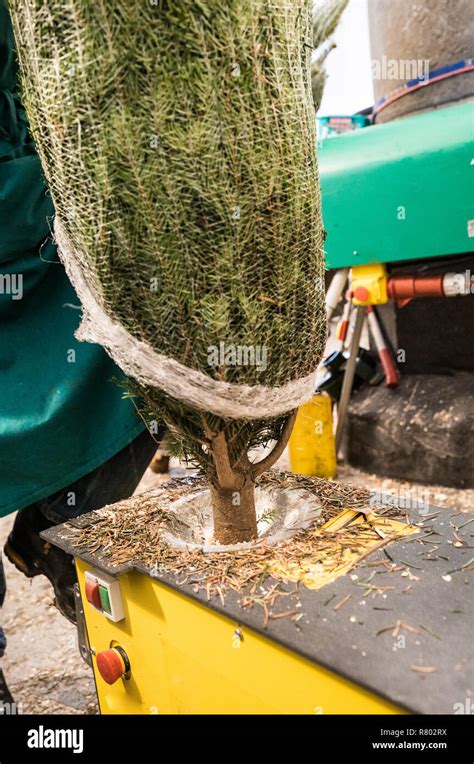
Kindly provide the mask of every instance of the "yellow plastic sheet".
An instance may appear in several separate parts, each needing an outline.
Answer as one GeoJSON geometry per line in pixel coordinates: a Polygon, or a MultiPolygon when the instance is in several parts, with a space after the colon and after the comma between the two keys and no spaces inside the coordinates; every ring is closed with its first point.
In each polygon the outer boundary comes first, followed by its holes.
{"type": "Polygon", "coordinates": [[[353,568],[363,558],[391,540],[418,532],[419,528],[409,524],[373,514],[365,514],[357,510],[346,509],[321,527],[314,535],[327,534],[335,534],[334,545],[315,556],[309,554],[307,559],[303,561],[283,563],[279,561],[271,562],[267,569],[274,577],[293,582],[302,582],[308,589],[318,589],[330,583],[353,568]],[[342,530],[349,527],[357,526],[360,532],[351,534],[350,545],[342,530]]]}

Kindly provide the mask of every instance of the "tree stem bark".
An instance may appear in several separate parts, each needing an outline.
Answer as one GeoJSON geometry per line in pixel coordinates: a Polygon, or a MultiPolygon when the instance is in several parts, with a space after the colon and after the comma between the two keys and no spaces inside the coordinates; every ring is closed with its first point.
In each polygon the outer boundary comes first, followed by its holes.
{"type": "Polygon", "coordinates": [[[274,447],[267,458],[253,465],[245,454],[237,464],[231,464],[226,436],[224,431],[214,434],[209,440],[215,468],[215,476],[210,485],[214,522],[214,539],[219,544],[233,544],[255,540],[258,536],[254,489],[257,476],[272,466],[282,453],[289,439],[296,415],[296,410],[290,414],[274,447]]]}
{"type": "Polygon", "coordinates": [[[249,479],[244,481],[242,485],[233,489],[219,487],[211,484],[210,488],[214,519],[214,537],[216,542],[222,544],[232,544],[251,541],[257,538],[257,525],[254,492],[254,482],[249,479]]]}

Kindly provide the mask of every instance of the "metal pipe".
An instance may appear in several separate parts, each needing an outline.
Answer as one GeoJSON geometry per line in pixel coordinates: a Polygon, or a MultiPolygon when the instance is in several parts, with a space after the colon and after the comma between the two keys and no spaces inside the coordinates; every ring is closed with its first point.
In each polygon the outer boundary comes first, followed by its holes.
{"type": "Polygon", "coordinates": [[[341,319],[338,325],[337,330],[336,337],[339,343],[339,349],[344,351],[345,344],[347,337],[349,328],[351,313],[353,305],[351,297],[347,295],[346,301],[344,305],[342,314],[341,319]]]}
{"type": "Polygon", "coordinates": [[[471,286],[469,275],[462,273],[444,273],[433,275],[419,275],[413,274],[392,276],[387,282],[387,293],[389,297],[399,303],[405,303],[415,298],[426,297],[449,297],[459,295],[466,295],[470,294],[471,286]]]}
{"type": "Polygon", "coordinates": [[[370,332],[372,336],[385,376],[385,385],[390,388],[398,387],[399,382],[399,375],[398,370],[386,343],[375,311],[373,306],[368,306],[366,310],[370,332]]]}
{"type": "Polygon", "coordinates": [[[327,320],[329,321],[341,298],[342,293],[348,277],[349,272],[349,268],[344,268],[336,271],[328,288],[326,295],[326,312],[327,320]]]}
{"type": "Polygon", "coordinates": [[[361,335],[365,317],[365,306],[358,306],[357,309],[354,329],[351,341],[350,352],[349,358],[346,365],[340,399],[338,403],[338,416],[336,432],[336,455],[340,447],[346,417],[355,374],[356,363],[360,344],[361,335]]]}

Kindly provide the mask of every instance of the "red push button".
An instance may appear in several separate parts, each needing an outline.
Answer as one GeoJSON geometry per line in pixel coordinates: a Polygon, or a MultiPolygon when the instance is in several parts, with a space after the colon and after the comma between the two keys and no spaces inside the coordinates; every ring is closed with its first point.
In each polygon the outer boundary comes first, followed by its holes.
{"type": "Polygon", "coordinates": [[[91,604],[96,608],[100,610],[102,609],[100,596],[99,585],[98,583],[90,579],[86,578],[85,587],[85,593],[87,601],[91,604]]]}
{"type": "Polygon", "coordinates": [[[365,302],[368,301],[369,297],[369,292],[367,288],[363,286],[359,286],[355,288],[354,292],[354,296],[357,300],[361,302],[365,302]]]}
{"type": "Polygon", "coordinates": [[[118,650],[114,648],[112,648],[101,652],[96,655],[96,662],[98,671],[105,682],[111,685],[119,679],[126,673],[127,669],[124,659],[118,650]]]}

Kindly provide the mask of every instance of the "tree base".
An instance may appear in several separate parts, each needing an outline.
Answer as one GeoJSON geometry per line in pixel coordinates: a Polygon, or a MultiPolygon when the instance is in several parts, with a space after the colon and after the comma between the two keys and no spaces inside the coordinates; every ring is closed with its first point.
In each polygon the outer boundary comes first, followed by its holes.
{"type": "MultiPolygon", "coordinates": [[[[198,490],[190,490],[186,484],[175,498],[166,502],[167,523],[168,529],[166,540],[173,547],[187,547],[191,549],[200,549],[205,552],[221,552],[250,549],[263,542],[274,544],[293,535],[298,531],[322,520],[322,505],[316,495],[302,487],[288,486],[282,481],[276,484],[258,485],[252,493],[252,505],[256,520],[255,527],[246,539],[242,533],[239,541],[235,541],[235,528],[231,522],[227,524],[225,515],[220,514],[221,523],[216,534],[215,510],[212,493],[204,483],[198,490]]],[[[231,504],[226,505],[230,517],[235,517],[236,506],[232,502],[232,496],[225,496],[231,504]]],[[[243,524],[248,521],[244,512],[237,520],[243,524]]],[[[243,508],[249,510],[249,504],[243,508]]]]}
{"type": "Polygon", "coordinates": [[[248,542],[256,539],[258,535],[254,491],[255,487],[252,481],[247,481],[238,489],[226,489],[210,485],[210,493],[214,519],[214,540],[220,544],[230,544],[248,542]]]}

